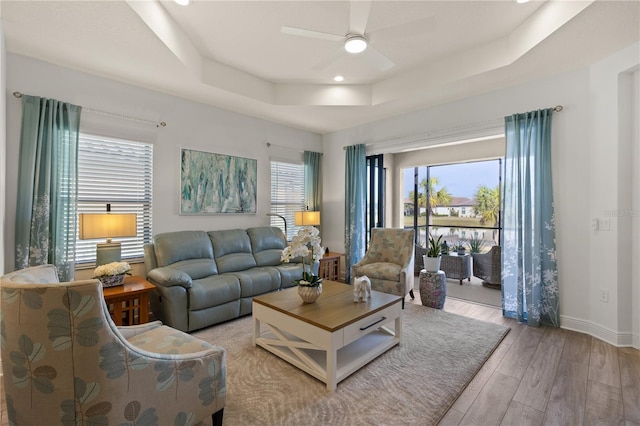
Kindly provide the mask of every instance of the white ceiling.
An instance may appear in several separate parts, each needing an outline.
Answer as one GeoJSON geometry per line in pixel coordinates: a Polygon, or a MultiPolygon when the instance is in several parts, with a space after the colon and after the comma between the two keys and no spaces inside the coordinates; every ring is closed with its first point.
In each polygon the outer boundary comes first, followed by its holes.
{"type": "Polygon", "coordinates": [[[590,64],[640,40],[640,1],[532,1],[523,5],[511,0],[491,1],[221,1],[192,0],[190,6],[182,7],[171,1],[1,1],[0,8],[8,51],[253,116],[320,133],[334,131],[506,87],[590,64]],[[396,64],[385,72],[377,69],[368,52],[356,55],[345,53],[340,42],[308,38],[281,33],[282,25],[344,36],[355,28],[351,18],[361,17],[371,46],[396,64]],[[346,80],[338,85],[332,79],[335,74],[342,74],[346,80]]]}

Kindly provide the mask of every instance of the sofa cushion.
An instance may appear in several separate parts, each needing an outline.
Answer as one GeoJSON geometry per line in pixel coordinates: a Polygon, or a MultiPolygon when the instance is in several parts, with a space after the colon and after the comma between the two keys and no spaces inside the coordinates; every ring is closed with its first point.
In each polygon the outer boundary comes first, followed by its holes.
{"type": "Polygon", "coordinates": [[[189,301],[189,310],[198,310],[224,304],[228,302],[236,300],[240,298],[241,294],[239,279],[235,276],[230,274],[223,274],[206,277],[198,280],[193,281],[188,293],[189,301]]]}
{"type": "Polygon", "coordinates": [[[212,244],[219,273],[223,273],[247,270],[257,265],[252,251],[251,242],[246,231],[242,229],[233,229],[231,230],[210,231],[208,234],[212,244]]]}
{"type": "Polygon", "coordinates": [[[281,280],[278,270],[273,267],[256,267],[245,271],[239,271],[232,273],[240,280],[241,297],[251,297],[276,290],[280,288],[281,280]]]}
{"type": "Polygon", "coordinates": [[[213,249],[210,241],[207,235],[204,231],[180,231],[174,232],[159,234],[154,238],[154,244],[157,263],[159,267],[167,266],[179,261],[191,259],[213,259],[213,249]]]}
{"type": "Polygon", "coordinates": [[[283,233],[279,228],[273,227],[253,227],[246,230],[251,242],[254,257],[258,266],[275,266],[282,263],[281,258],[282,251],[287,245],[285,237],[283,233]]]}
{"type": "Polygon", "coordinates": [[[190,259],[188,260],[180,261],[172,264],[170,268],[184,272],[190,276],[192,280],[200,279],[212,275],[217,275],[218,272],[216,262],[212,259],[190,259]]]}
{"type": "Polygon", "coordinates": [[[375,263],[371,263],[352,267],[352,274],[355,276],[361,276],[365,275],[372,279],[377,279],[394,281],[398,281],[400,278],[400,273],[403,267],[394,263],[384,262],[379,262],[375,263]]]}
{"type": "Polygon", "coordinates": [[[294,282],[302,278],[302,270],[303,272],[302,264],[298,263],[285,263],[274,267],[280,273],[281,279],[281,288],[286,288],[294,286],[295,284],[294,282]]]}

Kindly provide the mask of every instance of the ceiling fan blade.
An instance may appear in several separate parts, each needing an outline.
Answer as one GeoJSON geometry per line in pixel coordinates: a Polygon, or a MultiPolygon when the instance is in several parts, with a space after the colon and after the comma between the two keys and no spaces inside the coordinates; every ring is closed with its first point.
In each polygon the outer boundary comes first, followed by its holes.
{"type": "Polygon", "coordinates": [[[344,55],[345,51],[342,46],[337,49],[330,55],[323,59],[317,63],[311,68],[314,70],[321,70],[327,67],[344,55]]]}
{"type": "Polygon", "coordinates": [[[394,67],[395,65],[392,61],[383,54],[374,48],[369,44],[367,48],[363,53],[367,59],[378,69],[382,71],[386,71],[394,67]]]}
{"type": "Polygon", "coordinates": [[[281,33],[297,36],[335,41],[341,42],[344,41],[344,36],[304,29],[285,26],[281,26],[281,33]]]}
{"type": "Polygon", "coordinates": [[[371,0],[354,0],[350,2],[350,33],[360,35],[364,35],[368,20],[372,2],[371,0]]]}

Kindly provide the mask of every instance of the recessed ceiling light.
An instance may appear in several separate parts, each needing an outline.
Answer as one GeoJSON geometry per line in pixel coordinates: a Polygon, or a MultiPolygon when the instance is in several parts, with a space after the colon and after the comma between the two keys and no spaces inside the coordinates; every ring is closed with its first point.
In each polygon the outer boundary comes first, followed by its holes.
{"type": "Polygon", "coordinates": [[[336,75],[334,78],[334,81],[338,82],[342,82],[344,79],[344,77],[340,75],[336,75]]]}
{"type": "Polygon", "coordinates": [[[359,53],[365,50],[367,46],[367,40],[362,36],[358,35],[354,35],[347,38],[344,46],[346,51],[350,53],[359,53]]]}
{"type": "Polygon", "coordinates": [[[189,4],[190,0],[174,0],[177,4],[183,6],[187,6],[189,4]]]}

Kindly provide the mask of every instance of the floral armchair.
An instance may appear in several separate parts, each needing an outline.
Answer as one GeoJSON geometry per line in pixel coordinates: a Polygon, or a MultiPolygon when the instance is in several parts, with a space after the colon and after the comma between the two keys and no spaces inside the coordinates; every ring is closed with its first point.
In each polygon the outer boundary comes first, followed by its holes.
{"type": "Polygon", "coordinates": [[[358,262],[352,266],[352,277],[359,277],[365,275],[371,280],[372,289],[404,297],[413,289],[414,265],[414,229],[382,228],[372,228],[371,233],[371,240],[365,256],[358,262]]]}
{"type": "Polygon", "coordinates": [[[221,425],[226,395],[226,353],[223,349],[156,322],[130,327],[116,327],[108,313],[102,294],[100,282],[96,279],[59,283],[55,268],[50,264],[13,272],[2,277],[0,283],[0,338],[6,407],[9,424],[60,424],[64,425],[97,424],[127,425],[150,424],[191,425],[212,415],[213,425],[221,425]]]}

